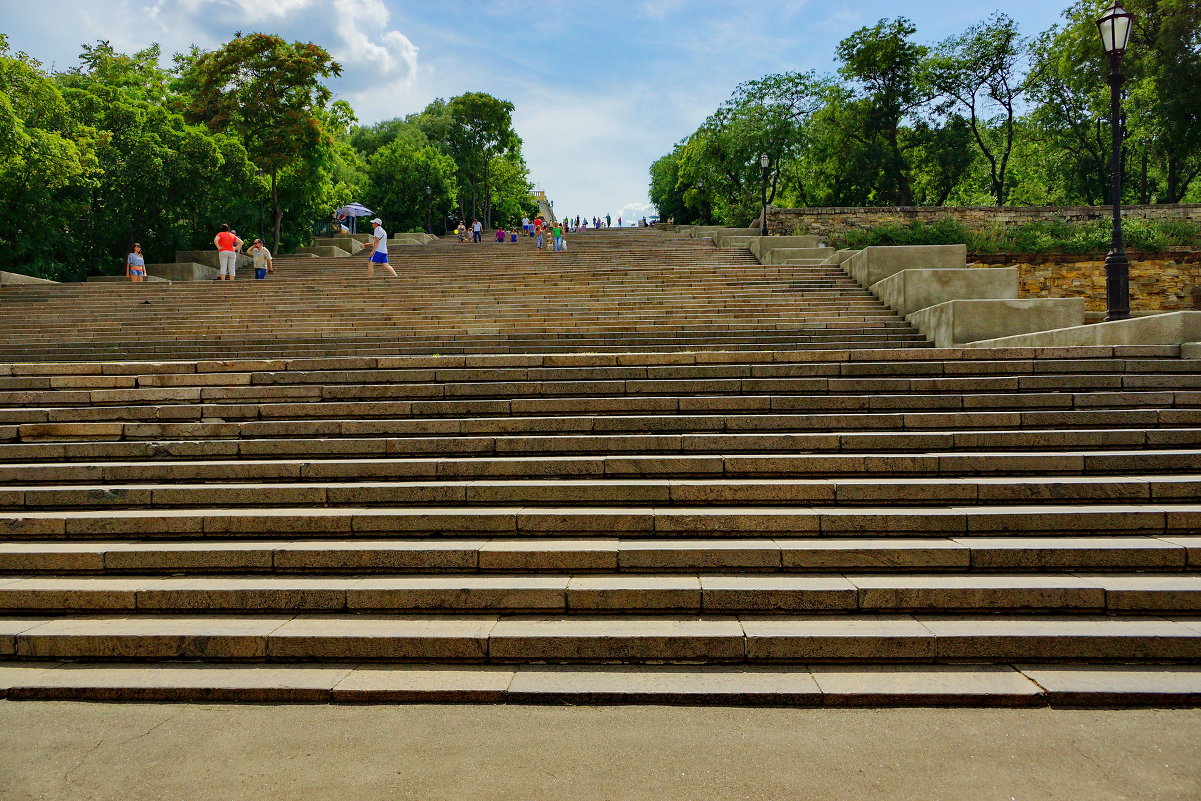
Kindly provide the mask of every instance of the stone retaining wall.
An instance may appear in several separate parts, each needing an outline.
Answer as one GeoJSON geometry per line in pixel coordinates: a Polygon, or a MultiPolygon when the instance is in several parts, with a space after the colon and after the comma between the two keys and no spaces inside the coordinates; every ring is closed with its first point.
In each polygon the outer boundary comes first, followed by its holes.
{"type": "MultiPolygon", "coordinates": [[[[1111,206],[1081,206],[1077,207],[884,207],[850,208],[841,207],[789,209],[768,208],[769,235],[818,235],[824,237],[850,230],[868,229],[887,224],[907,223],[914,220],[929,223],[949,217],[973,227],[986,227],[996,225],[1018,225],[1039,221],[1085,222],[1108,217],[1112,214],[1111,206]]],[[[1172,205],[1123,206],[1124,214],[1130,218],[1153,219],[1182,219],[1201,221],[1201,204],[1172,205]]]]}
{"type": "MultiPolygon", "coordinates": [[[[1019,271],[1020,296],[1026,298],[1055,298],[1084,297],[1088,312],[1100,312],[1105,310],[1105,272],[1103,259],[1085,259],[1078,255],[1046,254],[969,255],[970,267],[1016,267],[1019,271]]],[[[1133,253],[1131,257],[1131,305],[1134,312],[1196,310],[1201,308],[1201,253],[1177,253],[1143,254],[1133,253]]]]}

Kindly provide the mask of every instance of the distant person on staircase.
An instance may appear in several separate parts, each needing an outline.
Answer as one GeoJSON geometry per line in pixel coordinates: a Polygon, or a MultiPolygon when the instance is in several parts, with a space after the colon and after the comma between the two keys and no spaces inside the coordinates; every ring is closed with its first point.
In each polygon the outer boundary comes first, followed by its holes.
{"type": "Polygon", "coordinates": [[[474,243],[480,243],[482,240],[482,225],[478,219],[473,221],[472,230],[474,243]]]}
{"type": "Polygon", "coordinates": [[[527,217],[522,217],[522,226],[523,232],[528,236],[531,232],[531,220],[527,217]]]}
{"type": "Polygon", "coordinates": [[[247,252],[252,258],[255,276],[255,280],[264,280],[267,276],[267,274],[273,272],[273,265],[272,254],[264,245],[261,239],[256,238],[247,252]]]}
{"type": "Polygon", "coordinates": [[[505,242],[506,233],[502,226],[497,230],[496,237],[496,242],[505,242]]]}
{"type": "Polygon", "coordinates": [[[564,238],[564,231],[562,223],[555,223],[552,232],[554,243],[554,248],[555,252],[560,252],[563,250],[564,238]]]}
{"type": "Polygon", "coordinates": [[[544,249],[546,232],[545,225],[540,217],[535,220],[534,227],[536,239],[536,245],[539,250],[544,249]]]}
{"type": "Polygon", "coordinates": [[[373,228],[373,238],[369,255],[368,270],[367,275],[369,279],[373,277],[375,264],[379,264],[394,277],[399,277],[395,271],[388,262],[388,255],[387,244],[388,234],[382,226],[382,219],[376,218],[370,221],[373,228]]]}
{"type": "Polygon", "coordinates": [[[618,221],[618,226],[619,228],[622,227],[622,217],[619,216],[618,221]]]}
{"type": "Polygon", "coordinates": [[[456,229],[457,234],[459,243],[465,243],[467,233],[467,229],[464,223],[461,220],[456,229]]]}
{"type": "Polygon", "coordinates": [[[218,249],[219,277],[215,280],[234,280],[236,276],[236,270],[238,253],[243,243],[230,229],[229,225],[223,223],[219,233],[214,237],[213,244],[218,249]]]}
{"type": "Polygon", "coordinates": [[[146,275],[145,263],[140,244],[134,242],[131,253],[127,255],[126,265],[127,275],[131,282],[143,282],[146,275]]]}

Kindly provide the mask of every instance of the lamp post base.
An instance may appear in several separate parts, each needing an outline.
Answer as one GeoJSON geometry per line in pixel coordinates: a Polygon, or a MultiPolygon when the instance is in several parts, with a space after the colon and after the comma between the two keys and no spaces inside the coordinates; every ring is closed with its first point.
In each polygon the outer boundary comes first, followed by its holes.
{"type": "Polygon", "coordinates": [[[1129,296],[1129,260],[1124,250],[1111,250],[1105,260],[1107,300],[1107,309],[1106,322],[1131,318],[1129,296]]]}

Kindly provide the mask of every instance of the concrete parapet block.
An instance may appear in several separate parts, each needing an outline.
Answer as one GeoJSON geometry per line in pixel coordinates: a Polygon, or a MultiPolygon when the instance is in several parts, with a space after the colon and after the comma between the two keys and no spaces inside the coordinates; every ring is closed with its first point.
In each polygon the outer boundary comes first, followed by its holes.
{"type": "Polygon", "coordinates": [[[909,269],[933,269],[966,268],[967,250],[965,245],[933,245],[929,246],[875,246],[864,249],[843,263],[844,269],[864,287],[869,287],[898,272],[909,269]]]}
{"type": "Polygon", "coordinates": [[[807,235],[803,236],[771,236],[767,237],[757,236],[748,247],[756,257],[761,257],[764,252],[776,248],[815,248],[824,246],[822,237],[807,235]]]}
{"type": "Polygon", "coordinates": [[[219,271],[215,268],[192,262],[184,263],[164,263],[150,264],[146,266],[148,276],[167,281],[190,281],[211,280],[219,277],[219,271]]]}
{"type": "MultiPolygon", "coordinates": [[[[1046,330],[1036,333],[980,339],[963,343],[968,347],[1054,347],[1144,345],[1174,345],[1201,342],[1201,311],[1181,311],[1089,325],[1060,326],[1053,330],[1046,330]]],[[[1186,356],[1183,347],[1181,355],[1188,359],[1198,356],[1186,356]]],[[[1201,347],[1194,351],[1201,355],[1201,347]]],[[[1191,344],[1187,349],[1194,350],[1191,344]]]]}
{"type": "Polygon", "coordinates": [[[0,271],[0,285],[58,283],[49,279],[45,279],[14,272],[0,271]]]}
{"type": "Polygon", "coordinates": [[[317,245],[310,247],[297,249],[296,254],[301,255],[311,255],[324,258],[343,258],[348,257],[352,254],[338,247],[317,245]]]}
{"type": "Polygon", "coordinates": [[[817,259],[823,261],[832,256],[836,252],[834,248],[784,248],[774,247],[764,252],[760,259],[761,264],[768,266],[775,266],[784,265],[788,260],[797,259],[817,259]]]}
{"type": "Polygon", "coordinates": [[[1065,298],[1061,299],[1005,299],[951,300],[907,314],[905,318],[939,348],[952,347],[999,337],[1012,338],[1016,335],[1083,325],[1085,309],[1083,298],[1065,298]]]}
{"type": "MultiPolygon", "coordinates": [[[[214,269],[219,269],[219,258],[217,249],[196,251],[176,251],[176,263],[195,263],[210,267],[214,269]]],[[[237,264],[238,269],[249,267],[253,264],[252,258],[243,253],[238,255],[237,264]]]]}
{"type": "Polygon", "coordinates": [[[365,244],[359,239],[348,236],[340,236],[336,237],[319,237],[314,239],[313,246],[327,246],[340,248],[352,255],[356,254],[364,248],[365,244]]]}
{"type": "Polygon", "coordinates": [[[836,252],[824,261],[825,264],[833,266],[841,266],[851,258],[860,252],[859,250],[846,249],[836,250],[836,252]]]}
{"type": "Polygon", "coordinates": [[[870,291],[885,304],[902,316],[948,301],[965,299],[1017,299],[1019,291],[1019,270],[1015,268],[965,269],[912,269],[900,271],[871,286],[870,291]]]}
{"type": "Polygon", "coordinates": [[[730,234],[723,234],[715,237],[714,241],[715,245],[720,248],[742,248],[751,249],[751,244],[757,241],[763,237],[746,235],[730,234]]]}

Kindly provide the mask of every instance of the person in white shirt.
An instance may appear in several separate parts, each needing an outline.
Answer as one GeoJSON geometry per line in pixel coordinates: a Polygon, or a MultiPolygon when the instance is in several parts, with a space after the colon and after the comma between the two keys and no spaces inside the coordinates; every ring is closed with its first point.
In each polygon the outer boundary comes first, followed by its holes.
{"type": "Polygon", "coordinates": [[[478,219],[473,221],[472,230],[474,243],[480,243],[482,238],[482,225],[478,219]]]}
{"type": "Polygon", "coordinates": [[[369,254],[368,270],[367,275],[369,279],[373,277],[375,264],[379,264],[394,277],[399,277],[395,271],[388,262],[387,247],[387,232],[382,226],[382,219],[376,218],[371,220],[373,228],[373,237],[372,248],[369,254]]]}

